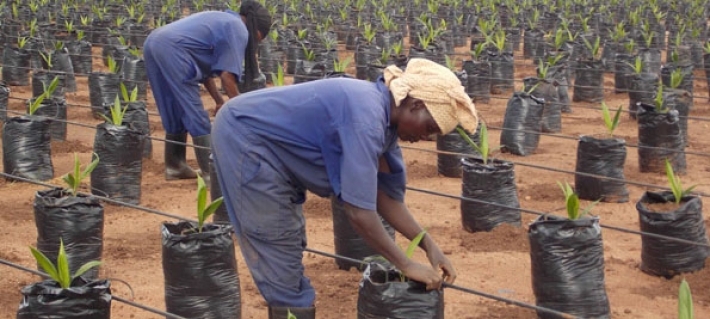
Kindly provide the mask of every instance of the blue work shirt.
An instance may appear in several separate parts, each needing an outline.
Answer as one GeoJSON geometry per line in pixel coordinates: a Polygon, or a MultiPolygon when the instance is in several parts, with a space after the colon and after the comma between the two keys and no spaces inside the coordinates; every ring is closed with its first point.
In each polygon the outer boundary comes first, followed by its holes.
{"type": "Polygon", "coordinates": [[[397,142],[396,128],[389,125],[391,100],[390,93],[382,78],[374,83],[355,79],[336,78],[315,81],[294,85],[260,90],[240,95],[228,101],[220,115],[228,116],[229,121],[265,140],[270,151],[300,186],[320,196],[326,197],[335,194],[344,201],[363,209],[375,210],[378,187],[395,200],[403,201],[406,179],[401,150],[397,142]],[[378,163],[382,155],[388,161],[390,174],[378,173],[378,163]]]}
{"type": "MultiPolygon", "coordinates": [[[[190,55],[195,64],[188,80],[200,82],[223,71],[231,72],[239,79],[242,73],[242,66],[249,35],[246,27],[238,13],[230,10],[223,11],[207,11],[196,13],[152,31],[152,37],[182,49],[190,55]]],[[[174,52],[179,55],[182,52],[174,52]]]]}

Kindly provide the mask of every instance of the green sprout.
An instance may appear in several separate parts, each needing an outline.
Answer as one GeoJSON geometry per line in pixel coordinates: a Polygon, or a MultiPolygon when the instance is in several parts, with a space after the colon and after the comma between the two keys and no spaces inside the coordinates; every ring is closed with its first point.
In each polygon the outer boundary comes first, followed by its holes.
{"type": "Polygon", "coordinates": [[[107,58],[107,65],[110,73],[118,73],[118,65],[114,58],[113,57],[109,55],[107,58]]]}
{"type": "Polygon", "coordinates": [[[57,257],[56,265],[50,261],[48,257],[34,247],[29,247],[32,254],[40,266],[48,276],[59,284],[62,289],[67,289],[71,286],[71,282],[76,278],[82,275],[93,268],[101,265],[101,261],[90,261],[81,266],[74,274],[70,273],[68,258],[62,239],[60,237],[60,242],[59,251],[57,257]]]}
{"type": "Polygon", "coordinates": [[[420,33],[418,35],[419,44],[422,49],[427,50],[430,45],[431,38],[420,33]]]}
{"type": "Polygon", "coordinates": [[[308,61],[314,61],[316,55],[315,50],[307,48],[306,46],[302,44],[303,54],[304,52],[304,58],[308,61]]]}
{"type": "Polygon", "coordinates": [[[110,118],[102,114],[98,114],[106,120],[106,122],[112,124],[116,126],[122,126],[125,113],[127,110],[128,106],[122,107],[118,95],[116,95],[114,103],[109,109],[111,116],[110,118]]]}
{"type": "Polygon", "coordinates": [[[401,40],[392,44],[391,48],[393,53],[397,56],[401,55],[402,54],[403,46],[403,41],[401,40]]]}
{"type": "Polygon", "coordinates": [[[694,185],[686,189],[683,188],[679,177],[675,175],[671,164],[669,160],[665,158],[665,168],[667,177],[672,193],[674,197],[674,202],[679,205],[682,199],[682,198],[688,196],[691,192],[697,185],[694,185]]]}
{"type": "Polygon", "coordinates": [[[703,48],[704,48],[704,52],[707,54],[710,54],[710,42],[706,42],[703,48]]]}
{"type": "Polygon", "coordinates": [[[590,51],[592,55],[592,58],[597,57],[600,49],[600,37],[596,37],[594,44],[592,44],[585,38],[583,38],[585,45],[590,51]]]}
{"type": "Polygon", "coordinates": [[[287,318],[285,319],[298,319],[294,314],[290,312],[290,309],[287,309],[287,318]]]}
{"type": "Polygon", "coordinates": [[[445,55],[445,63],[448,69],[455,73],[456,69],[456,58],[452,58],[448,55],[445,55]]]}
{"type": "Polygon", "coordinates": [[[641,74],[643,71],[643,62],[641,58],[642,57],[637,56],[635,59],[634,64],[629,63],[627,62],[623,62],[625,63],[631,67],[636,74],[641,74]]]}
{"type": "Polygon", "coordinates": [[[27,43],[28,42],[28,38],[26,37],[18,37],[17,44],[17,45],[19,49],[23,49],[27,43]]]}
{"type": "Polygon", "coordinates": [[[488,42],[479,42],[474,46],[474,50],[471,50],[470,53],[474,59],[475,60],[480,60],[481,57],[483,53],[486,48],[488,42]]]}
{"type": "Polygon", "coordinates": [[[279,35],[277,30],[275,29],[270,31],[269,36],[273,43],[277,43],[278,41],[279,35]]]}
{"type": "Polygon", "coordinates": [[[39,53],[42,58],[46,64],[48,69],[51,69],[53,66],[52,61],[52,57],[53,53],[51,51],[46,53],[47,54],[43,53],[45,52],[39,51],[39,53]]]}
{"type": "Polygon", "coordinates": [[[74,25],[72,21],[65,21],[65,28],[68,33],[72,33],[74,30],[74,25]]]}
{"type": "Polygon", "coordinates": [[[571,186],[566,181],[564,185],[558,181],[557,183],[562,190],[565,197],[567,213],[570,220],[576,220],[581,218],[588,214],[595,205],[599,203],[600,200],[595,201],[595,202],[588,206],[580,213],[580,203],[578,195],[574,191],[571,186]]]}
{"type": "Polygon", "coordinates": [[[376,35],[376,29],[372,27],[373,26],[369,23],[366,23],[364,26],[363,35],[366,40],[368,44],[371,44],[374,39],[376,35]]]}
{"type": "Polygon", "coordinates": [[[217,209],[221,205],[223,201],[223,197],[219,197],[207,205],[207,189],[203,178],[198,174],[197,178],[198,186],[197,195],[198,193],[197,200],[198,228],[198,232],[201,233],[206,219],[210,217],[217,209]]]}
{"type": "Polygon", "coordinates": [[[678,88],[682,83],[684,76],[683,72],[680,68],[676,68],[671,72],[670,77],[670,87],[674,89],[678,88]]]}
{"type": "Polygon", "coordinates": [[[489,157],[492,152],[496,150],[490,150],[487,128],[486,124],[482,121],[479,134],[479,143],[477,144],[472,140],[463,128],[457,127],[456,129],[459,134],[476,152],[480,154],[484,165],[488,164],[489,157]]]}
{"type": "Polygon", "coordinates": [[[665,106],[664,105],[663,90],[663,86],[659,84],[658,89],[656,95],[654,99],[655,106],[655,110],[659,113],[665,113],[667,110],[665,106]]]}
{"type": "Polygon", "coordinates": [[[546,79],[549,71],[550,64],[542,62],[544,61],[542,60],[540,60],[538,64],[537,73],[538,78],[541,79],[546,79]]]}
{"type": "Polygon", "coordinates": [[[567,33],[563,30],[558,28],[555,32],[553,45],[554,44],[555,51],[560,51],[562,47],[565,43],[567,40],[567,33]]]}
{"type": "Polygon", "coordinates": [[[613,28],[611,38],[614,42],[618,43],[622,41],[627,35],[627,31],[626,33],[624,22],[619,22],[619,23],[615,25],[614,30],[613,28]]]}
{"type": "Polygon", "coordinates": [[[80,18],[80,19],[82,26],[88,26],[90,19],[89,21],[89,16],[85,16],[83,14],[80,18]]]}
{"type": "Polygon", "coordinates": [[[633,54],[636,46],[636,42],[632,39],[631,39],[624,44],[624,48],[628,54],[633,54]]]}
{"type": "Polygon", "coordinates": [[[81,172],[80,166],[80,162],[77,154],[75,153],[74,169],[73,173],[68,173],[63,176],[62,179],[69,187],[67,190],[72,196],[76,196],[82,180],[91,174],[91,172],[95,169],[99,162],[99,156],[95,153],[92,155],[97,158],[95,159],[81,172]]]}
{"type": "Polygon", "coordinates": [[[347,58],[341,61],[336,60],[335,62],[334,60],[334,72],[344,73],[346,69],[350,63],[352,59],[351,57],[347,57],[347,58]]]}
{"type": "Polygon", "coordinates": [[[129,53],[133,56],[137,58],[140,58],[142,54],[142,50],[140,48],[136,47],[132,47],[128,49],[129,53]]]}
{"type": "Polygon", "coordinates": [[[604,122],[607,129],[609,135],[613,137],[613,132],[618,126],[620,122],[620,117],[622,109],[620,105],[612,119],[609,108],[606,103],[602,100],[601,107],[604,122]]]}
{"type": "Polygon", "coordinates": [[[306,29],[299,29],[297,32],[297,39],[300,40],[305,40],[308,34],[308,30],[306,29]]]}
{"type": "Polygon", "coordinates": [[[505,32],[501,30],[497,31],[493,36],[492,42],[499,52],[504,52],[506,44],[506,39],[505,32]]]}
{"type": "MultiPolygon", "coordinates": [[[[426,230],[423,230],[415,236],[409,244],[405,251],[405,256],[409,259],[411,259],[413,255],[415,250],[420,244],[426,234],[426,230]]],[[[400,280],[403,282],[407,281],[406,280],[406,276],[405,278],[404,274],[400,273],[400,280]]]]}
{"type": "Polygon", "coordinates": [[[281,64],[278,64],[278,68],[276,73],[272,73],[271,75],[274,86],[284,86],[284,72],[283,68],[281,64]]]}
{"type": "Polygon", "coordinates": [[[41,106],[43,101],[47,98],[51,96],[56,89],[59,83],[59,77],[55,76],[51,82],[49,86],[44,88],[44,92],[33,100],[30,104],[28,111],[28,115],[34,115],[37,109],[41,106]]]}
{"type": "Polygon", "coordinates": [[[643,32],[642,36],[643,36],[646,47],[647,48],[651,48],[652,43],[655,32],[654,31],[651,31],[647,32],[643,32]]]}
{"type": "Polygon", "coordinates": [[[85,36],[85,32],[82,30],[77,30],[76,34],[76,38],[78,42],[79,41],[83,40],[85,36]]]}
{"type": "Polygon", "coordinates": [[[137,101],[138,93],[138,89],[137,85],[129,94],[127,88],[123,82],[120,83],[120,88],[122,96],[124,102],[128,103],[135,102],[137,101]]]}
{"type": "Polygon", "coordinates": [[[678,308],[678,319],[693,319],[694,315],[691,291],[689,285],[685,279],[682,279],[679,289],[678,308]]]}

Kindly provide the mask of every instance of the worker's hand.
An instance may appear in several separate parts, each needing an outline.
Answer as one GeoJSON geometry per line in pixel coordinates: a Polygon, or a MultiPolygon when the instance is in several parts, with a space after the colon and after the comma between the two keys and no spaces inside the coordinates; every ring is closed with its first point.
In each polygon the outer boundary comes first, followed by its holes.
{"type": "Polygon", "coordinates": [[[401,269],[402,273],[408,278],[415,281],[421,282],[425,284],[427,290],[437,289],[441,289],[442,280],[442,276],[439,275],[435,269],[429,266],[412,261],[410,261],[401,269]]]}
{"type": "Polygon", "coordinates": [[[457,276],[456,272],[453,266],[449,260],[437,246],[434,246],[427,251],[427,256],[433,268],[439,270],[440,268],[443,272],[443,278],[446,283],[452,284],[455,280],[457,276]]]}
{"type": "Polygon", "coordinates": [[[216,103],[215,110],[214,108],[213,116],[216,116],[219,110],[220,110],[223,105],[223,103],[216,103]]]}

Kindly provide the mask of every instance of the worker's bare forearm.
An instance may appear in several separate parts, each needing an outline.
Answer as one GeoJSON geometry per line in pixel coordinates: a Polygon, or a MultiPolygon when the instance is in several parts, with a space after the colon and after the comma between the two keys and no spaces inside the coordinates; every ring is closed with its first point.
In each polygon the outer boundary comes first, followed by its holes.
{"type": "Polygon", "coordinates": [[[218,90],[216,86],[215,82],[213,78],[209,78],[207,79],[206,79],[204,83],[203,83],[206,89],[214,100],[217,105],[220,105],[224,103],[223,97],[222,96],[218,90]]]}
{"type": "Polygon", "coordinates": [[[389,236],[382,224],[377,212],[371,210],[367,210],[345,203],[344,204],[346,213],[354,229],[358,232],[368,245],[377,251],[399,269],[403,269],[410,261],[401,250],[389,236]]]}
{"type": "Polygon", "coordinates": [[[237,85],[237,80],[234,74],[233,74],[229,72],[222,72],[220,76],[221,82],[222,82],[222,86],[224,89],[227,95],[230,99],[238,95],[239,95],[239,93],[237,85]]]}

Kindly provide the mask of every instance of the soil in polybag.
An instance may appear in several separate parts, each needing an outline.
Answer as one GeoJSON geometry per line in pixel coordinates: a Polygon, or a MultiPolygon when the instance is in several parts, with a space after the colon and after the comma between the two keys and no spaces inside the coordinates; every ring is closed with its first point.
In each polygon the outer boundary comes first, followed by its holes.
{"type": "Polygon", "coordinates": [[[710,249],[706,247],[709,243],[703,218],[701,198],[696,196],[687,196],[683,197],[680,204],[670,210],[664,208],[674,202],[675,196],[670,191],[646,192],[637,203],[636,208],[639,214],[640,231],[681,239],[698,243],[699,245],[678,242],[647,236],[642,236],[641,261],[640,270],[650,274],[670,278],[681,273],[692,272],[704,268],[706,259],[710,254],[710,249]],[[654,207],[654,204],[661,204],[661,207],[654,207]]]}
{"type": "Polygon", "coordinates": [[[626,156],[626,145],[624,139],[612,138],[597,138],[590,136],[582,136],[579,141],[577,151],[576,167],[575,171],[579,173],[598,175],[602,177],[598,177],[575,174],[575,190],[580,199],[608,202],[620,203],[627,202],[629,193],[625,183],[619,180],[625,180],[624,171],[624,167],[626,156]],[[612,180],[603,178],[603,177],[612,178],[618,180],[612,180]]]}
{"type": "Polygon", "coordinates": [[[21,292],[23,297],[17,312],[17,319],[57,318],[70,319],[109,319],[111,312],[111,295],[110,282],[106,280],[89,281],[82,277],[78,277],[72,281],[70,289],[62,289],[55,280],[46,280],[41,282],[33,283],[22,288],[21,292]]]}
{"type": "MultiPolygon", "coordinates": [[[[37,249],[45,254],[50,260],[55,261],[59,250],[61,237],[68,256],[70,273],[74,273],[85,263],[95,260],[101,260],[103,248],[104,209],[100,202],[97,198],[83,195],[73,196],[66,190],[59,188],[38,191],[35,196],[34,205],[34,215],[37,228],[37,249]]],[[[94,268],[83,275],[86,279],[96,279],[98,272],[98,268],[94,268]]]]}
{"type": "Polygon", "coordinates": [[[536,149],[539,143],[542,120],[542,116],[544,109],[544,100],[523,92],[515,92],[512,97],[508,101],[504,118],[503,128],[500,139],[501,151],[523,156],[531,155],[536,149]]]}
{"type": "MultiPolygon", "coordinates": [[[[331,206],[333,217],[333,226],[335,253],[341,256],[349,257],[353,259],[362,260],[368,257],[379,255],[379,253],[369,246],[357,231],[353,228],[345,211],[343,203],[336,197],[331,197],[331,206]]],[[[364,265],[359,263],[341,259],[334,259],[340,270],[348,270],[354,267],[362,272],[364,265]]],[[[390,224],[380,217],[380,219],[388,235],[394,240],[395,238],[395,231],[390,224]]]]}
{"type": "Polygon", "coordinates": [[[141,133],[125,125],[121,126],[106,123],[102,123],[97,126],[93,149],[99,159],[99,163],[90,175],[92,194],[132,204],[139,204],[141,196],[142,164],[143,137],[141,133]]]}
{"type": "Polygon", "coordinates": [[[425,284],[409,280],[402,282],[400,276],[400,272],[390,266],[377,263],[370,263],[363,273],[358,294],[357,309],[357,319],[410,319],[414,318],[421,319],[444,319],[444,299],[443,290],[433,290],[427,291],[425,284]]]}
{"type": "Polygon", "coordinates": [[[544,107],[542,117],[542,121],[541,132],[556,133],[561,131],[561,103],[560,105],[558,90],[556,81],[551,81],[534,77],[527,77],[523,79],[524,86],[523,91],[530,92],[533,96],[544,99],[544,107]]]}
{"type": "Polygon", "coordinates": [[[521,222],[520,205],[518,199],[515,178],[514,165],[507,161],[489,159],[485,166],[481,159],[473,158],[463,159],[462,197],[474,199],[477,201],[461,200],[461,206],[462,224],[464,229],[469,232],[489,231],[503,223],[519,226],[521,222]]]}
{"type": "Polygon", "coordinates": [[[641,103],[638,107],[637,117],[638,121],[638,153],[639,167],[641,172],[650,172],[665,173],[665,160],[668,159],[673,167],[674,172],[683,174],[686,170],[686,161],[684,149],[684,142],[679,123],[678,110],[669,110],[666,112],[657,112],[654,106],[641,103]]]}
{"type": "Polygon", "coordinates": [[[165,282],[165,299],[166,311],[187,318],[241,318],[241,304],[240,285],[231,226],[225,225],[205,224],[201,233],[196,233],[197,225],[190,222],[182,221],[177,223],[165,223],[161,224],[162,244],[162,263],[165,282]]]}
{"type": "MultiPolygon", "coordinates": [[[[436,149],[440,151],[463,154],[476,154],[475,150],[456,130],[446,135],[438,135],[436,139],[436,149]]],[[[461,160],[463,157],[459,155],[445,154],[437,154],[437,167],[438,173],[446,177],[459,178],[462,176],[462,171],[461,160]]],[[[474,134],[468,134],[469,137],[474,143],[479,144],[480,124],[474,134]]]]}
{"type": "Polygon", "coordinates": [[[3,168],[5,173],[28,179],[43,181],[49,180],[54,177],[54,171],[52,163],[51,152],[50,120],[46,118],[30,116],[23,116],[8,118],[3,127],[2,141],[3,153],[3,168]]]}
{"type": "MultiPolygon", "coordinates": [[[[548,308],[583,318],[606,319],[611,317],[609,303],[605,289],[604,258],[604,250],[598,217],[585,217],[575,220],[545,214],[536,219],[529,227],[528,236],[530,243],[530,250],[532,277],[532,284],[537,306],[548,308]]],[[[558,316],[538,311],[538,319],[559,319],[558,316]]]]}

